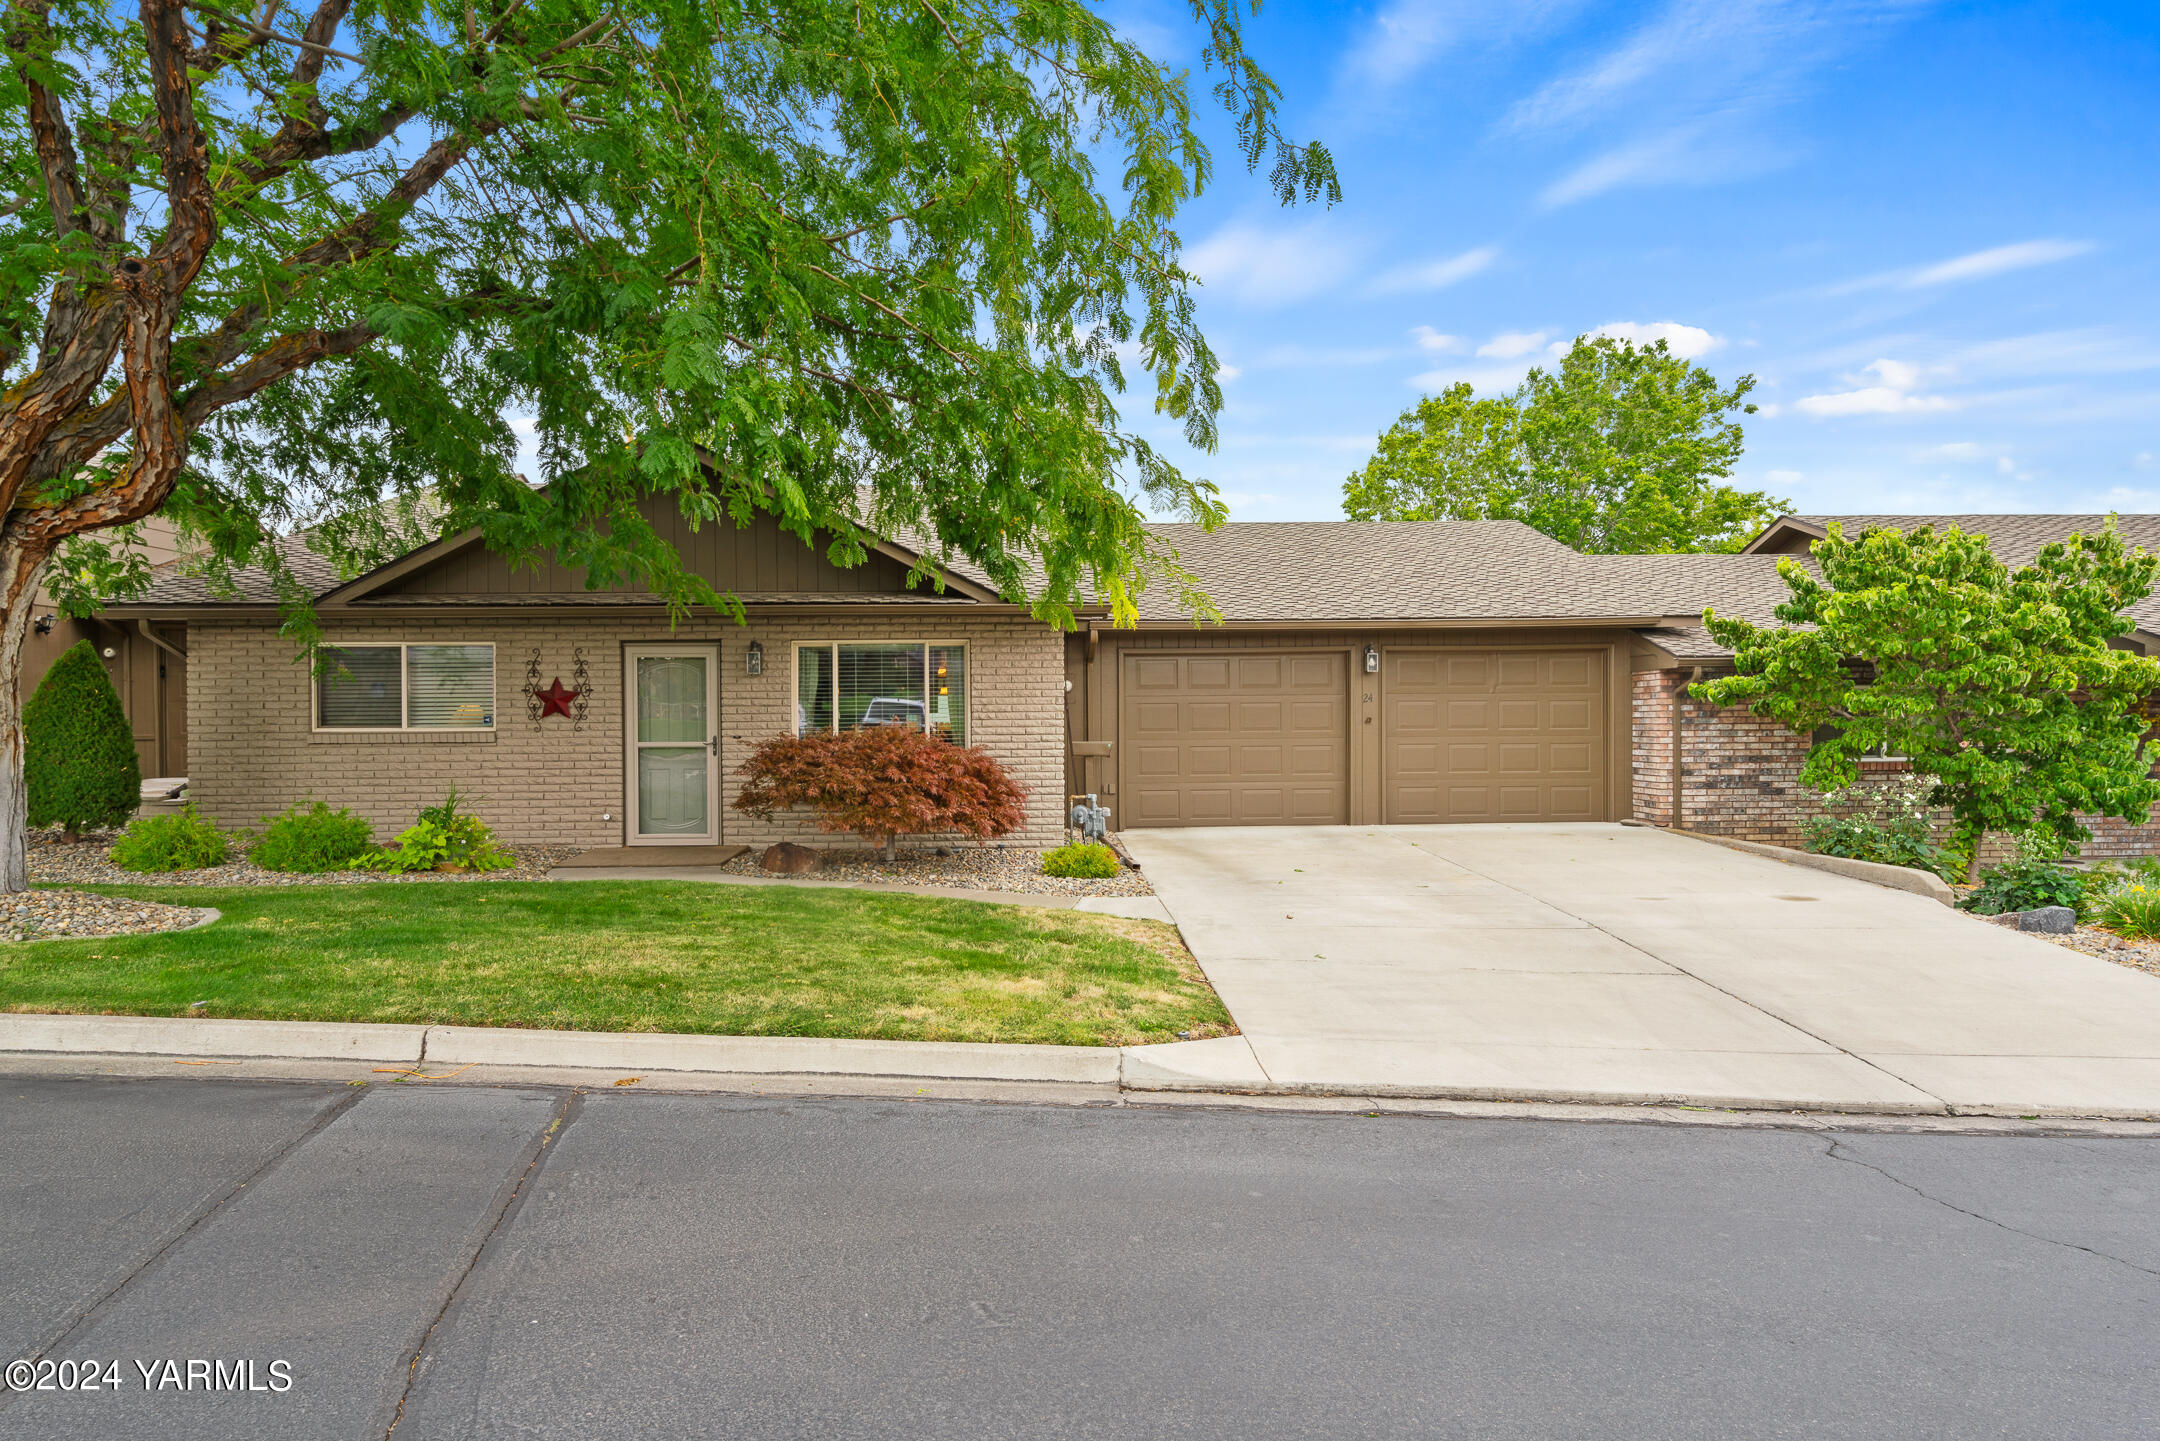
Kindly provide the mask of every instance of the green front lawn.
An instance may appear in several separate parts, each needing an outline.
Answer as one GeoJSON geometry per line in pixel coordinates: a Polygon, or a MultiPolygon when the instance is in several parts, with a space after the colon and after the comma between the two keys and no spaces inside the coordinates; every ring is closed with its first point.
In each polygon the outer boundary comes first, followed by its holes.
{"type": "Polygon", "coordinates": [[[0,946],[0,1010],[482,1025],[591,1030],[1116,1045],[1225,1033],[1229,1016],[1169,926],[1065,911],[839,890],[627,881],[562,883],[366,884],[274,888],[84,887],[109,894],[221,909],[224,919],[205,930],[135,938],[91,938],[0,946]]]}

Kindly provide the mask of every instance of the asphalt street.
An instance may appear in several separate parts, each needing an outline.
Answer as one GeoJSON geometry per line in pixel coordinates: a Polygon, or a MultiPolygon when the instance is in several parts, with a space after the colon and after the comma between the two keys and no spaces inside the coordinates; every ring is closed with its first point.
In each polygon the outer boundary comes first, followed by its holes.
{"type": "Polygon", "coordinates": [[[1009,1438],[2140,1437],[2160,1435],[2160,1140],[1865,1134],[1134,1106],[1093,1107],[6,1075],[0,1092],[0,1358],[32,1358],[32,1386],[0,1396],[0,1438],[316,1438],[1009,1438]]]}

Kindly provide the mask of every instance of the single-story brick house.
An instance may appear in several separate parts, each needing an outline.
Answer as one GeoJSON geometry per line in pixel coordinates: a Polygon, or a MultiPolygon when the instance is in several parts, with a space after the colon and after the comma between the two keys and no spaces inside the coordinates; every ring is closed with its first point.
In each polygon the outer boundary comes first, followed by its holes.
{"type": "MultiPolygon", "coordinates": [[[[350,581],[295,541],[291,562],[316,587],[318,616],[345,674],[322,681],[279,630],[266,579],[245,576],[236,598],[177,574],[106,615],[185,641],[191,795],[220,822],[245,823],[309,795],[368,814],[386,836],[454,784],[509,841],[658,846],[817,838],[805,821],[735,813],[736,768],[757,742],[790,730],[890,723],[924,725],[1000,758],[1030,793],[1024,845],[1056,842],[1069,792],[1101,794],[1116,827],[1642,819],[1788,843],[1815,802],[1793,779],[1806,742],[1742,711],[1718,711],[1685,699],[1686,683],[1731,662],[1700,625],[1704,607],[1765,619],[1784,593],[1777,556],[1804,550],[1829,519],[1906,525],[1947,518],[1996,536],[2007,561],[2103,517],[1784,517],[1736,555],[1584,556],[1517,522],[1303,522],[1156,527],[1222,610],[1222,623],[1197,626],[1164,595],[1147,595],[1136,627],[1112,628],[1106,611],[1083,612],[1073,634],[1040,624],[961,565],[940,590],[906,584],[914,550],[881,540],[863,565],[843,570],[770,520],[692,530],[664,503],[648,515],[699,572],[744,600],[748,625],[708,615],[671,628],[662,606],[636,587],[593,590],[562,567],[512,568],[471,534],[451,536],[350,581]]],[[[2131,644],[2160,647],[2160,608],[2147,601],[2131,644]]],[[[2160,549],[2160,515],[2123,518],[2132,540],[2160,549]]],[[[2115,827],[2102,848],[2140,851],[2159,839],[2115,827]]]]}

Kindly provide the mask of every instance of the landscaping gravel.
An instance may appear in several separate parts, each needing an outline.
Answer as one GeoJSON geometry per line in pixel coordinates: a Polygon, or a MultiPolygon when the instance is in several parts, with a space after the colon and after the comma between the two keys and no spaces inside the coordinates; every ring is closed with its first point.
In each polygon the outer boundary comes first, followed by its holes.
{"type": "Polygon", "coordinates": [[[2160,977],[2160,943],[2131,941],[2099,927],[2081,926],[2068,935],[2041,937],[2058,945],[2155,975],[2160,977]]]}
{"type": "Polygon", "coordinates": [[[185,929],[206,918],[207,910],[58,889],[33,891],[13,897],[0,906],[0,941],[15,942],[51,938],[141,935],[185,929]]]}
{"type": "Polygon", "coordinates": [[[58,829],[30,833],[29,869],[32,882],[43,884],[201,885],[206,886],[262,885],[271,886],[405,882],[537,881],[584,847],[558,845],[505,847],[517,860],[514,868],[478,873],[434,872],[404,875],[370,871],[346,871],[315,874],[294,874],[265,870],[238,856],[219,866],[195,870],[143,873],[126,870],[111,863],[106,856],[118,833],[89,835],[73,845],[62,840],[58,829]]]}
{"type": "MultiPolygon", "coordinates": [[[[871,849],[822,849],[823,865],[801,879],[890,882],[1018,893],[1093,896],[1149,896],[1154,892],[1142,872],[1129,866],[1114,877],[1103,879],[1054,878],[1041,873],[1041,852],[1032,848],[964,845],[938,848],[903,849],[895,861],[887,862],[871,849]]],[[[721,869],[745,875],[769,875],[758,864],[763,849],[754,849],[721,869]]]]}

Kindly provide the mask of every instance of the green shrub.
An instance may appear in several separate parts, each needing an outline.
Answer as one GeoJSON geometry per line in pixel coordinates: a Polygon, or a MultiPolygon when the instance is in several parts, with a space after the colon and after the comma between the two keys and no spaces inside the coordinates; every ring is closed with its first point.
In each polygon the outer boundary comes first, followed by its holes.
{"type": "Polygon", "coordinates": [[[1891,782],[1856,785],[1824,796],[1830,811],[1803,824],[1807,848],[1814,853],[1927,870],[1949,880],[1961,880],[1965,871],[1960,858],[1933,838],[1933,808],[1927,801],[1929,785],[1918,777],[1905,777],[1891,782]]]}
{"type": "Polygon", "coordinates": [[[318,799],[310,806],[296,805],[275,817],[264,817],[266,828],[249,855],[255,864],[269,870],[292,873],[322,873],[349,869],[374,849],[371,823],[347,809],[334,809],[318,799]]]}
{"type": "Polygon", "coordinates": [[[2087,904],[2087,880],[2058,864],[2064,849],[2059,840],[2037,830],[2018,836],[2016,856],[2011,861],[1986,869],[1977,888],[1962,904],[1964,908],[1985,915],[2028,910],[2051,906],[2067,906],[2083,915],[2087,904]]]}
{"type": "Polygon", "coordinates": [[[489,828],[478,817],[458,810],[463,798],[453,788],[441,804],[421,809],[415,825],[400,833],[392,849],[371,853],[359,862],[362,867],[396,873],[413,873],[431,871],[490,871],[513,867],[514,859],[497,841],[489,828]]]}
{"type": "Polygon", "coordinates": [[[113,864],[134,872],[157,872],[200,869],[224,864],[228,857],[228,838],[209,818],[199,815],[190,802],[178,813],[140,818],[131,823],[107,854],[113,864]]]}
{"type": "Polygon", "coordinates": [[[1108,845],[1075,843],[1062,846],[1045,853],[1042,859],[1043,873],[1055,877],[1101,879],[1118,875],[1122,865],[1115,852],[1108,845]]]}
{"type": "Polygon", "coordinates": [[[2097,907],[2097,921],[2103,926],[2128,939],[2137,940],[2160,939],[2160,889],[2134,883],[2110,891],[2101,898],[2097,907]]]}
{"type": "Polygon", "coordinates": [[[22,711],[28,825],[64,825],[70,841],[83,830],[124,824],[140,803],[141,774],[134,738],[122,704],[93,646],[85,639],[69,649],[50,668],[22,711]]]}

